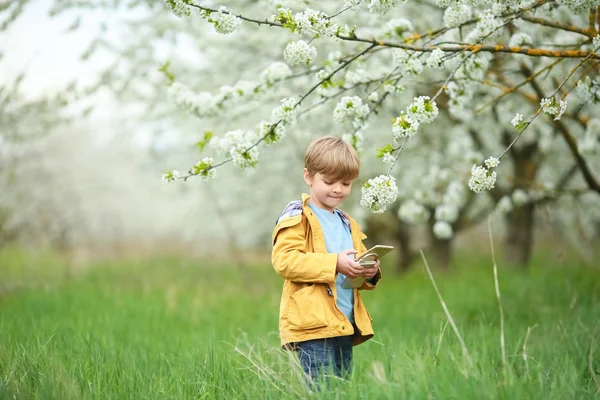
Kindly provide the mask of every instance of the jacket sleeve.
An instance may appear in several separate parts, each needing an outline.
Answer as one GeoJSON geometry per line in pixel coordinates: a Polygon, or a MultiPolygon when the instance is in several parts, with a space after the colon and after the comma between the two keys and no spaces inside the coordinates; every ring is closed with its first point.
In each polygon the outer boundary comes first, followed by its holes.
{"type": "Polygon", "coordinates": [[[331,283],[335,282],[336,274],[337,254],[331,253],[316,253],[307,251],[305,232],[305,223],[299,216],[299,220],[296,224],[288,223],[284,223],[278,224],[273,233],[272,265],[276,272],[285,279],[296,282],[331,283]]]}
{"type": "MultiPolygon", "coordinates": [[[[372,278],[368,280],[365,280],[362,285],[357,289],[359,290],[372,290],[376,288],[376,286],[377,282],[381,279],[382,275],[381,274],[381,270],[380,268],[376,275],[372,278]]],[[[363,240],[367,237],[361,230],[360,234],[361,240],[359,248],[359,253],[357,254],[362,254],[366,253],[367,249],[362,240],[363,240]]]]}

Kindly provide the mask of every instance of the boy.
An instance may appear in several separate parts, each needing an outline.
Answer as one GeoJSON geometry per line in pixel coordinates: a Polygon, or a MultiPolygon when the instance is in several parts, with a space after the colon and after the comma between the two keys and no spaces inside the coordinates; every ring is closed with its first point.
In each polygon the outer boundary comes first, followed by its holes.
{"type": "Polygon", "coordinates": [[[317,139],[311,143],[304,156],[304,180],[310,188],[310,195],[302,194],[302,200],[289,203],[278,219],[272,237],[273,241],[272,262],[275,271],[285,279],[281,298],[279,327],[282,347],[297,350],[302,367],[307,375],[314,379],[330,369],[339,377],[348,377],[351,367],[352,347],[374,337],[371,320],[357,289],[346,289],[341,287],[346,279],[361,276],[367,279],[359,289],[373,289],[380,278],[379,261],[371,268],[363,268],[354,258],[355,253],[365,253],[366,249],[362,241],[366,237],[353,219],[337,208],[350,193],[352,181],[358,177],[360,164],[357,154],[350,145],[338,138],[328,136],[317,139]]]}

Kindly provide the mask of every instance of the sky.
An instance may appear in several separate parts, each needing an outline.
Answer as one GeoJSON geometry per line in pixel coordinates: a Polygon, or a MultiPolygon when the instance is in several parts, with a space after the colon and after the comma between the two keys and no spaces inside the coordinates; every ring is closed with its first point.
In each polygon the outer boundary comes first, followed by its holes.
{"type": "Polygon", "coordinates": [[[83,83],[93,82],[93,77],[100,67],[99,63],[84,63],[79,58],[93,38],[99,34],[99,24],[108,17],[99,12],[89,11],[86,15],[75,34],[67,32],[67,28],[76,20],[76,16],[72,13],[50,17],[48,13],[55,0],[32,0],[25,8],[23,13],[10,27],[6,32],[0,33],[0,48],[4,56],[0,61],[0,83],[5,84],[11,81],[21,73],[26,72],[26,77],[23,83],[22,90],[26,96],[36,97],[43,94],[52,93],[63,87],[74,78],[83,83]]]}

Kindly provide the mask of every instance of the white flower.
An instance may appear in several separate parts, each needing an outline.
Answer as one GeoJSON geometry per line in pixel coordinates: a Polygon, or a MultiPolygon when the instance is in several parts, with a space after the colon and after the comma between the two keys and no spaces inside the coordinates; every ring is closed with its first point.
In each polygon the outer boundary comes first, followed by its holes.
{"type": "Polygon", "coordinates": [[[357,96],[345,96],[339,101],[334,110],[333,115],[335,122],[342,124],[346,119],[352,117],[356,120],[362,120],[368,115],[369,111],[369,107],[367,104],[363,104],[361,98],[357,96]]]}
{"type": "Polygon", "coordinates": [[[190,10],[190,6],[183,0],[166,0],[166,4],[170,7],[173,13],[174,14],[179,17],[185,17],[190,16],[191,11],[190,10]]]}
{"type": "Polygon", "coordinates": [[[239,129],[240,130],[229,131],[222,137],[213,139],[211,142],[212,146],[223,154],[230,154],[235,165],[240,168],[254,167],[257,164],[259,155],[258,149],[255,144],[258,140],[257,133],[254,131],[247,131],[239,129]]]}
{"type": "Polygon", "coordinates": [[[558,105],[554,97],[552,98],[543,98],[540,103],[543,111],[548,115],[553,115],[555,116],[554,120],[560,120],[567,107],[567,102],[562,100],[561,99],[558,105]]]}
{"type": "Polygon", "coordinates": [[[532,43],[532,38],[526,33],[522,32],[518,32],[511,36],[510,40],[509,41],[509,47],[521,47],[525,45],[531,45],[532,43]]]}
{"type": "Polygon", "coordinates": [[[416,121],[420,123],[429,123],[436,119],[438,115],[438,109],[435,101],[431,101],[429,96],[421,96],[419,97],[415,97],[413,103],[407,107],[407,114],[411,119],[416,121]]]}
{"type": "Polygon", "coordinates": [[[480,18],[475,27],[465,38],[465,42],[469,43],[473,43],[478,42],[483,39],[491,41],[495,40],[500,33],[501,33],[504,22],[502,18],[498,18],[490,11],[486,11],[480,18]]]}
{"type": "Polygon", "coordinates": [[[425,206],[418,202],[413,199],[409,199],[403,202],[398,211],[398,217],[405,222],[414,224],[427,221],[430,217],[430,212],[425,206]]]}
{"type": "Polygon", "coordinates": [[[384,28],[384,33],[392,33],[402,37],[414,31],[413,25],[408,19],[404,18],[396,18],[387,22],[384,28]]]}
{"type": "Polygon", "coordinates": [[[437,238],[441,240],[448,240],[452,238],[454,233],[451,226],[448,222],[444,221],[438,221],[434,224],[433,228],[433,232],[436,237],[437,238]]]}
{"type": "Polygon", "coordinates": [[[392,164],[395,162],[396,158],[393,154],[388,152],[389,153],[385,153],[382,157],[382,161],[387,164],[392,164]]]}
{"type": "Polygon", "coordinates": [[[516,113],[512,120],[511,119],[511,124],[515,127],[517,127],[523,120],[523,115],[519,113],[516,113]]]}
{"type": "Polygon", "coordinates": [[[409,116],[408,116],[401,112],[400,116],[393,120],[392,131],[394,135],[394,140],[397,144],[402,138],[409,138],[413,136],[417,133],[420,123],[409,116]]]}
{"type": "Polygon", "coordinates": [[[419,59],[415,57],[411,57],[409,53],[402,49],[395,49],[392,53],[393,62],[393,66],[399,68],[399,72],[404,75],[408,74],[415,75],[419,75],[423,69],[423,65],[419,59]]]}
{"type": "Polygon", "coordinates": [[[595,51],[598,52],[598,48],[600,47],[600,34],[594,37],[592,41],[592,46],[595,51]]]}
{"type": "Polygon", "coordinates": [[[363,0],[346,0],[344,3],[344,8],[348,7],[354,10],[359,6],[362,1],[363,0]]]}
{"type": "Polygon", "coordinates": [[[310,9],[306,9],[305,11],[298,13],[294,16],[294,20],[296,28],[296,32],[299,34],[306,34],[312,37],[318,37],[322,35],[329,36],[335,36],[338,29],[338,25],[333,23],[330,18],[323,14],[322,12],[310,9]]]}
{"type": "Polygon", "coordinates": [[[367,72],[363,69],[357,69],[355,70],[350,70],[346,72],[345,77],[345,81],[348,85],[352,86],[356,84],[368,81],[369,77],[368,79],[367,72]]]}
{"type": "Polygon", "coordinates": [[[395,7],[400,4],[405,2],[407,0],[369,0],[368,8],[370,12],[375,12],[381,14],[386,14],[391,8],[395,7]]]}
{"type": "Polygon", "coordinates": [[[299,40],[295,42],[290,42],[286,47],[284,51],[284,57],[287,63],[291,66],[303,64],[310,64],[317,55],[317,51],[315,47],[306,43],[304,40],[299,40]]]}
{"type": "Polygon", "coordinates": [[[162,174],[162,180],[166,182],[169,182],[174,181],[180,177],[180,175],[179,171],[175,170],[171,171],[168,171],[162,174]]]}
{"type": "Polygon", "coordinates": [[[259,124],[258,133],[259,137],[264,138],[266,145],[274,145],[279,143],[281,139],[285,136],[285,127],[283,123],[280,123],[275,126],[273,124],[263,121],[259,124]]]}
{"type": "Polygon", "coordinates": [[[443,59],[445,55],[444,51],[438,48],[435,48],[431,53],[431,54],[427,60],[426,63],[428,67],[436,69],[442,69],[443,67],[443,59]]]}
{"type": "Polygon", "coordinates": [[[329,74],[326,70],[322,69],[317,72],[316,76],[319,81],[322,81],[326,79],[329,74]]]}
{"type": "Polygon", "coordinates": [[[516,189],[512,194],[512,201],[514,205],[519,206],[520,206],[527,203],[530,199],[528,194],[522,189],[516,189]]]}
{"type": "Polygon", "coordinates": [[[379,101],[379,95],[377,91],[373,91],[373,92],[369,94],[368,99],[368,100],[372,102],[376,102],[379,101]]]}
{"type": "Polygon", "coordinates": [[[513,207],[512,199],[508,196],[503,196],[498,202],[496,206],[496,211],[500,213],[501,214],[506,214],[511,211],[512,211],[513,207]]]}
{"type": "Polygon", "coordinates": [[[240,18],[228,12],[226,6],[220,6],[217,13],[211,13],[207,20],[214,25],[215,30],[219,33],[224,34],[228,34],[232,33],[236,31],[240,28],[242,22],[240,18]]]}
{"type": "Polygon", "coordinates": [[[364,184],[361,190],[362,192],[362,196],[360,202],[361,206],[368,208],[375,213],[382,213],[386,210],[387,206],[395,201],[398,195],[398,190],[394,178],[388,175],[380,175],[380,176],[370,179],[364,184]]]}
{"type": "Polygon", "coordinates": [[[280,121],[283,125],[288,125],[296,121],[296,100],[292,97],[281,99],[281,105],[277,107],[272,111],[271,116],[271,123],[276,123],[280,121]]]}
{"type": "Polygon", "coordinates": [[[456,27],[462,24],[471,19],[472,15],[471,6],[467,5],[458,5],[449,7],[445,10],[443,18],[445,25],[449,28],[456,27]]]}
{"type": "Polygon", "coordinates": [[[500,162],[498,158],[490,156],[489,158],[485,160],[485,164],[487,168],[491,169],[496,168],[499,164],[500,162]]]}
{"type": "Polygon", "coordinates": [[[272,84],[277,81],[281,80],[291,75],[292,71],[286,63],[278,61],[273,63],[264,70],[262,72],[260,76],[260,80],[268,84],[272,84]]]}
{"type": "Polygon", "coordinates": [[[193,166],[191,172],[195,175],[199,175],[203,180],[207,180],[214,179],[216,171],[215,168],[212,167],[214,162],[213,158],[207,157],[200,160],[197,164],[193,166]]]}
{"type": "Polygon", "coordinates": [[[477,193],[481,193],[489,190],[494,188],[496,180],[496,171],[491,171],[481,166],[473,165],[471,172],[471,177],[469,181],[469,187],[473,192],[477,193]]]}

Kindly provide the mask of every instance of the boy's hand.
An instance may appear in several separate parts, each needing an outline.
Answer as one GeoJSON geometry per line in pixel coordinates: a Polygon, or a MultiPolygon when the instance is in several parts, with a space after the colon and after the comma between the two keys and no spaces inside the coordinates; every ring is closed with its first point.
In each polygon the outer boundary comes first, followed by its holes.
{"type": "Polygon", "coordinates": [[[380,264],[380,260],[378,259],[377,258],[376,262],[373,267],[369,268],[364,268],[363,274],[362,274],[366,279],[370,279],[374,277],[377,273],[379,269],[380,264]]]}
{"type": "Polygon", "coordinates": [[[354,278],[362,274],[366,270],[357,262],[348,256],[351,254],[357,254],[357,251],[353,249],[349,249],[338,253],[337,257],[336,272],[340,273],[350,278],[354,278]]]}

